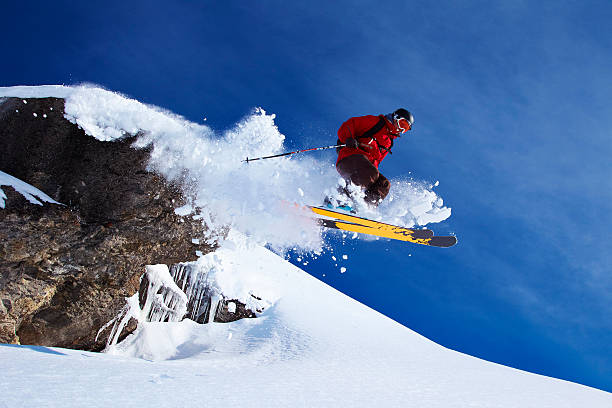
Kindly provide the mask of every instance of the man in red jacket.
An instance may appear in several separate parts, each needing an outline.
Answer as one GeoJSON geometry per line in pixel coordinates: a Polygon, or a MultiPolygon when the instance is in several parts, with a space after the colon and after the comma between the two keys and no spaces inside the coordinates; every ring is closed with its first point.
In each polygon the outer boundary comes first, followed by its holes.
{"type": "Polygon", "coordinates": [[[339,149],[336,169],[343,178],[364,189],[366,202],[372,205],[377,205],[389,194],[390,184],[388,179],[379,172],[378,167],[381,162],[391,150],[394,140],[411,128],[414,122],[414,116],[405,109],[401,108],[394,112],[386,115],[354,117],[349,119],[341,125],[338,131],[338,144],[346,144],[346,147],[339,149]]]}

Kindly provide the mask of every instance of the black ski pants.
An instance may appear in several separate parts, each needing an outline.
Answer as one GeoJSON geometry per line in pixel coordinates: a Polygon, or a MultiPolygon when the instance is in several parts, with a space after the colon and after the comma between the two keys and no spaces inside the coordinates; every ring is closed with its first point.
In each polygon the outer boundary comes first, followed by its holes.
{"type": "Polygon", "coordinates": [[[346,157],[336,164],[336,168],[338,172],[345,180],[350,181],[354,184],[362,187],[365,191],[365,201],[376,206],[388,195],[390,188],[390,183],[366,157],[360,154],[354,154],[346,157]]]}

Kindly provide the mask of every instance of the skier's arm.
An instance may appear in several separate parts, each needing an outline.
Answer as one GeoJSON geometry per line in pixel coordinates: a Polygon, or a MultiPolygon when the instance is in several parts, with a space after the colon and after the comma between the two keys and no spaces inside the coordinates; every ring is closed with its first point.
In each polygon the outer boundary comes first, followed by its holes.
{"type": "Polygon", "coordinates": [[[358,149],[363,145],[357,141],[354,136],[355,132],[354,119],[352,118],[342,124],[338,132],[338,138],[341,143],[346,144],[346,148],[347,147],[355,149],[358,149]]]}
{"type": "Polygon", "coordinates": [[[338,131],[338,138],[339,142],[346,145],[346,147],[354,149],[358,149],[359,145],[357,141],[353,136],[354,132],[353,119],[351,118],[342,124],[338,131]]]}
{"type": "Polygon", "coordinates": [[[347,139],[354,139],[354,132],[353,119],[351,118],[343,123],[339,129],[338,132],[338,138],[341,143],[346,143],[347,139]]]}

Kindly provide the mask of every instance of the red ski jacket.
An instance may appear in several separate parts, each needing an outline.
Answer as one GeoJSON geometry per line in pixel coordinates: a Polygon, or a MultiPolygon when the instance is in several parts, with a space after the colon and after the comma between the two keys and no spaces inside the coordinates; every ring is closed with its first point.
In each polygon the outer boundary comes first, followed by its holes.
{"type": "Polygon", "coordinates": [[[337,163],[346,157],[356,154],[362,154],[377,168],[389,151],[393,144],[393,140],[399,136],[399,130],[383,115],[376,116],[371,115],[349,118],[338,130],[338,139],[341,144],[345,143],[348,138],[354,138],[361,144],[360,148],[356,149],[345,147],[340,149],[338,156],[337,163]],[[376,126],[381,119],[385,121],[381,129],[371,136],[373,137],[359,138],[365,133],[376,126]]]}

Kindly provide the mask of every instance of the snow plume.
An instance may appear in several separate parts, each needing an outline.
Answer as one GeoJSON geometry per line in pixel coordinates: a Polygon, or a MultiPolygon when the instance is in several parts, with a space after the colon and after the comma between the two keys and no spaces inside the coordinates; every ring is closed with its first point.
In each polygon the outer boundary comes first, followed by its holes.
{"type": "Polygon", "coordinates": [[[434,186],[422,182],[403,180],[401,181],[392,181],[392,187],[389,195],[380,205],[378,210],[385,215],[388,222],[400,225],[412,225],[423,226],[428,224],[441,222],[450,217],[451,213],[451,209],[444,206],[443,199],[432,190],[434,186]]]}
{"type": "MultiPolygon", "coordinates": [[[[110,141],[130,135],[139,135],[133,146],[140,148],[147,147],[152,149],[150,169],[184,185],[190,199],[189,204],[176,211],[181,214],[201,218],[214,234],[230,226],[246,234],[257,243],[266,244],[278,251],[294,247],[309,252],[317,252],[323,249],[324,243],[319,226],[296,212],[293,203],[316,205],[321,204],[326,194],[334,193],[339,178],[332,164],[315,160],[315,156],[299,155],[245,163],[244,159],[277,154],[287,151],[283,144],[285,137],[274,123],[275,115],[266,113],[263,109],[256,109],[225,134],[218,134],[208,127],[190,122],[180,116],[109,91],[89,86],[73,87],[40,87],[38,96],[51,96],[55,93],[65,98],[65,117],[78,125],[88,134],[102,141],[110,141]]],[[[408,182],[391,182],[395,183],[391,195],[377,210],[368,210],[362,202],[365,216],[410,227],[440,221],[450,216],[450,211],[431,189],[408,182]]],[[[0,89],[0,96],[37,95],[31,88],[18,87],[0,89]]],[[[210,240],[217,240],[219,236],[211,235],[210,240]]]]}

